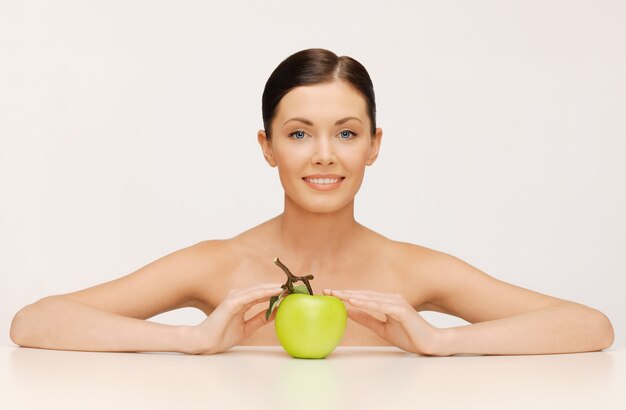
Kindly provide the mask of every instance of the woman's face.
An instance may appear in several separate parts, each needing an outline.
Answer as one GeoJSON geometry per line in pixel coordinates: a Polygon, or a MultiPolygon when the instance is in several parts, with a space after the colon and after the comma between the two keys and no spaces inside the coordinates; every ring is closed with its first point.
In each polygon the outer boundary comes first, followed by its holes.
{"type": "Polygon", "coordinates": [[[329,83],[296,87],[285,95],[279,103],[271,127],[271,141],[267,141],[265,131],[260,131],[257,136],[269,165],[278,167],[279,176],[288,200],[311,212],[325,213],[339,210],[352,202],[363,180],[365,166],[373,164],[377,157],[383,130],[377,128],[374,137],[370,133],[370,121],[367,114],[365,98],[344,81],[338,80],[329,83]]]}

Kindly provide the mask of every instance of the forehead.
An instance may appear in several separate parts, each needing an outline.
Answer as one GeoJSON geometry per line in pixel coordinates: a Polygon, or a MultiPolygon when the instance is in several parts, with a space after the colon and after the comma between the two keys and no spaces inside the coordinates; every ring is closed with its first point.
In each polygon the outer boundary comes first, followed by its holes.
{"type": "Polygon", "coordinates": [[[361,119],[364,123],[367,119],[367,108],[365,100],[363,96],[351,86],[342,80],[337,80],[329,83],[324,83],[307,86],[300,86],[291,90],[282,98],[277,107],[276,116],[277,120],[297,116],[301,116],[312,119],[316,118],[321,119],[327,118],[331,120],[348,116],[354,116],[361,119]]]}

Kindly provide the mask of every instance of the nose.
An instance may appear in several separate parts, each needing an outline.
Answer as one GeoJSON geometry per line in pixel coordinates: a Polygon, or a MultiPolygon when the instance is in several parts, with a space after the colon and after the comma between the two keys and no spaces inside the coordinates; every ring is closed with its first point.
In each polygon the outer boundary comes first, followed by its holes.
{"type": "Polygon", "coordinates": [[[317,138],[315,144],[315,151],[312,157],[312,163],[316,165],[330,165],[335,164],[337,160],[332,143],[329,138],[323,137],[321,138],[317,138]]]}

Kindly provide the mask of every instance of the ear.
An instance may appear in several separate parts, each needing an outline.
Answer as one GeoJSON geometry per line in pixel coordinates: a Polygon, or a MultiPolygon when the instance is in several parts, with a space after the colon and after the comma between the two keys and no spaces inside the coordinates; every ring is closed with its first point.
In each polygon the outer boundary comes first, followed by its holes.
{"type": "Polygon", "coordinates": [[[381,128],[377,128],[374,135],[371,139],[371,143],[369,156],[366,165],[370,166],[375,162],[378,156],[380,148],[383,133],[381,128]]]}
{"type": "Polygon", "coordinates": [[[268,140],[266,134],[264,130],[259,130],[257,136],[258,142],[260,145],[265,159],[271,167],[276,167],[276,161],[274,157],[273,151],[270,140],[268,140]]]}

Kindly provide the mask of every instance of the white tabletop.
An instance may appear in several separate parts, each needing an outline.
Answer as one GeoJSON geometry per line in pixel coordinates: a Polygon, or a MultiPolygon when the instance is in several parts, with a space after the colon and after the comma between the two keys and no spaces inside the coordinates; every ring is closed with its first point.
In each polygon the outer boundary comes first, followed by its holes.
{"type": "Polygon", "coordinates": [[[531,356],[479,356],[421,357],[393,347],[339,347],[324,360],[293,359],[279,347],[239,346],[225,353],[208,356],[156,353],[99,353],[44,350],[0,346],[0,409],[34,409],[41,408],[94,409],[98,408],[117,409],[313,409],[317,410],[393,408],[410,409],[626,409],[626,348],[615,348],[595,353],[531,356]]]}

